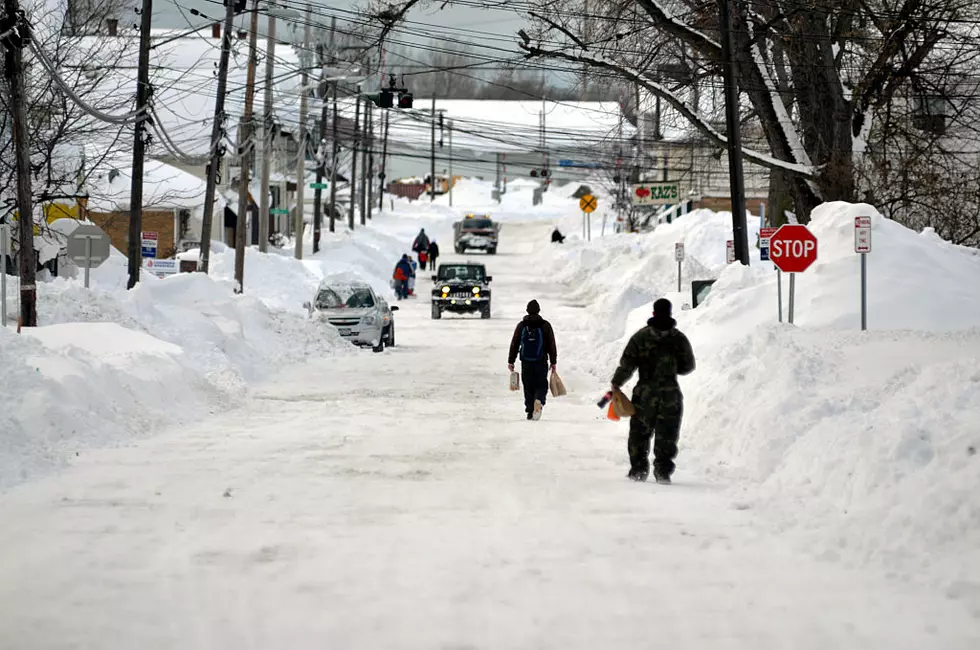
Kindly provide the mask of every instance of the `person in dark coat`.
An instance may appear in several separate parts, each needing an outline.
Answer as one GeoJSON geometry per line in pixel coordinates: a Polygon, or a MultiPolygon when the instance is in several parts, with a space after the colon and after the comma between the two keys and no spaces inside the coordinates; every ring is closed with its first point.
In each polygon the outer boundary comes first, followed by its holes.
{"type": "Polygon", "coordinates": [[[439,247],[436,241],[432,240],[429,245],[428,249],[428,253],[429,263],[431,268],[433,272],[437,271],[437,259],[440,253],[439,251],[439,247]]]}
{"type": "Polygon", "coordinates": [[[675,469],[674,459],[677,455],[677,446],[683,410],[683,398],[677,379],[678,375],[687,375],[695,369],[695,360],[690,341],[676,327],[676,321],[671,317],[672,305],[668,299],[659,299],[654,304],[654,314],[645,327],[634,334],[627,344],[611,382],[614,389],[620,389],[638,369],[639,379],[631,398],[637,414],[631,417],[628,446],[631,468],[627,477],[636,481],[645,481],[649,472],[650,442],[653,437],[654,475],[657,482],[668,484],[675,469]]]}
{"type": "Polygon", "coordinates": [[[405,253],[396,265],[393,275],[396,284],[395,287],[396,295],[399,300],[408,298],[409,293],[408,289],[409,285],[409,280],[412,276],[414,272],[411,265],[408,255],[405,253]]]}
{"type": "Polygon", "coordinates": [[[550,368],[554,372],[557,362],[557,348],[552,325],[540,316],[540,306],[536,300],[531,300],[526,307],[527,314],[517,326],[513,335],[508,356],[508,370],[513,371],[516,359],[520,354],[521,361],[526,413],[528,420],[539,420],[546,401],[549,388],[548,372],[550,359],[550,368]]]}
{"type": "Polygon", "coordinates": [[[423,228],[419,233],[413,242],[412,248],[411,250],[416,253],[423,251],[427,251],[430,243],[430,241],[423,228]]]}
{"type": "Polygon", "coordinates": [[[557,226],[552,233],[551,238],[551,243],[563,243],[565,238],[561,233],[557,226]]]}

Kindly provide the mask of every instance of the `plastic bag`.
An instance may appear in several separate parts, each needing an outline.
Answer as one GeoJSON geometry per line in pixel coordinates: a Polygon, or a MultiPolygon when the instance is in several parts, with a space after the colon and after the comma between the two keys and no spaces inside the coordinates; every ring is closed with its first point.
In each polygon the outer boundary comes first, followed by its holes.
{"type": "Polygon", "coordinates": [[[558,397],[567,395],[567,390],[562,380],[556,370],[552,371],[549,383],[551,393],[554,397],[558,397]]]}
{"type": "Polygon", "coordinates": [[[610,408],[618,417],[630,417],[636,414],[635,408],[627,396],[620,390],[616,389],[613,392],[610,408]]]}
{"type": "Polygon", "coordinates": [[[515,371],[511,371],[509,379],[509,388],[511,391],[515,391],[519,390],[520,386],[520,382],[519,373],[515,371]]]}

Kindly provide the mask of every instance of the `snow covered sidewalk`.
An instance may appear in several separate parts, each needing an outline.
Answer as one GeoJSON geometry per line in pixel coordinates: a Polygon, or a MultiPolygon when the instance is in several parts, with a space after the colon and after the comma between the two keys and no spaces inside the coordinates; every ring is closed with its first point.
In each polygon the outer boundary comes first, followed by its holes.
{"type": "Polygon", "coordinates": [[[425,298],[403,304],[397,315],[399,346],[382,354],[347,355],[292,368],[267,382],[242,409],[121,448],[89,454],[63,475],[19,487],[0,496],[0,610],[0,648],[200,649],[331,648],[517,648],[828,649],[975,648],[980,642],[980,624],[958,603],[879,576],[800,556],[753,510],[732,499],[727,485],[703,480],[682,456],[675,486],[628,483],[623,432],[602,419],[593,402],[605,387],[582,375],[568,374],[569,397],[550,401],[541,422],[525,421],[519,397],[506,391],[506,344],[528,298],[537,297],[558,335],[559,363],[592,345],[577,320],[582,308],[562,302],[561,289],[529,281],[536,263],[521,243],[547,236],[548,226],[512,227],[500,256],[485,259],[494,278],[494,318],[490,321],[456,318],[430,321],[425,298]]]}

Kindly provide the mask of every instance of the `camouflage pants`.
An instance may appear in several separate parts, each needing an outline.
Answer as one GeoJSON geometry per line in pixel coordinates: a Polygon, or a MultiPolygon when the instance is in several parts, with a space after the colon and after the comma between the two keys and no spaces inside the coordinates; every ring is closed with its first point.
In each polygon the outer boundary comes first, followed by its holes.
{"type": "Polygon", "coordinates": [[[652,438],[653,443],[654,469],[659,474],[670,477],[675,469],[674,459],[679,451],[677,446],[683,411],[683,401],[679,391],[664,392],[654,396],[638,389],[634,394],[633,401],[638,413],[631,418],[628,442],[628,449],[632,473],[648,474],[650,466],[649,456],[652,438]]]}

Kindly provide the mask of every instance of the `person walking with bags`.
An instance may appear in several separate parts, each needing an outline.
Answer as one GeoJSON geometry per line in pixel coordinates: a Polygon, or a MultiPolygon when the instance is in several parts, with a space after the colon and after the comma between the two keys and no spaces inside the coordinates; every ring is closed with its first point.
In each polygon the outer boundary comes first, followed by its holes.
{"type": "Polygon", "coordinates": [[[437,260],[440,254],[438,245],[436,241],[432,240],[429,245],[428,249],[428,253],[429,263],[431,268],[433,272],[437,272],[437,260]]]}
{"type": "Polygon", "coordinates": [[[531,300],[526,307],[527,314],[517,326],[513,335],[508,356],[508,370],[513,372],[518,355],[521,360],[521,373],[524,387],[525,409],[528,420],[540,420],[549,389],[548,369],[555,370],[557,363],[557,348],[552,325],[540,316],[540,304],[535,300],[531,300]]]}
{"type": "Polygon", "coordinates": [[[619,391],[637,370],[640,378],[633,391],[632,402],[636,412],[631,418],[628,442],[628,450],[631,467],[627,477],[635,481],[646,481],[649,471],[651,438],[653,439],[654,477],[658,483],[668,484],[675,469],[674,461],[678,452],[677,446],[683,412],[683,397],[677,379],[678,375],[689,375],[695,368],[695,360],[691,344],[685,335],[676,329],[676,322],[672,317],[672,305],[668,299],[659,299],[654,304],[654,314],[645,327],[634,334],[627,344],[611,382],[613,391],[619,391]]]}

